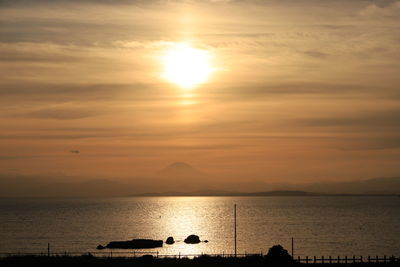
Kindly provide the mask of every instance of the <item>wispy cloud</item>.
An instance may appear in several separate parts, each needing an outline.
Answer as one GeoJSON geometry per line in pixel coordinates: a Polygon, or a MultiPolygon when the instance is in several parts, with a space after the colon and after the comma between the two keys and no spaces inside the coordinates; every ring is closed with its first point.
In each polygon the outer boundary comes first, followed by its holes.
{"type": "Polygon", "coordinates": [[[42,156],[30,155],[16,155],[10,156],[4,155],[0,155],[0,160],[4,161],[7,160],[14,160],[29,159],[41,157],[42,156]]]}

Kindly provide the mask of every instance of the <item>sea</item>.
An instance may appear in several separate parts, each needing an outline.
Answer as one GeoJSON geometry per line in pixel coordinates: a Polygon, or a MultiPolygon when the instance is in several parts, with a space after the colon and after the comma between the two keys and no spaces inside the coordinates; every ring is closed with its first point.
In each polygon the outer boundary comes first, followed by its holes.
{"type": "MultiPolygon", "coordinates": [[[[292,253],[292,239],[294,256],[346,256],[391,255],[400,256],[400,196],[344,196],[273,197],[137,197],[113,198],[0,198],[0,253],[47,253],[49,243],[51,253],[78,253],[97,252],[96,248],[99,244],[104,245],[111,241],[121,241],[142,238],[164,240],[171,235],[177,243],[159,248],[142,250],[123,250],[129,254],[151,252],[161,255],[234,254],[234,207],[236,203],[237,254],[266,253],[271,246],[279,244],[292,253]],[[197,244],[186,244],[182,241],[190,234],[197,234],[204,242],[197,244]]],[[[104,253],[112,253],[107,249],[104,253]]]]}

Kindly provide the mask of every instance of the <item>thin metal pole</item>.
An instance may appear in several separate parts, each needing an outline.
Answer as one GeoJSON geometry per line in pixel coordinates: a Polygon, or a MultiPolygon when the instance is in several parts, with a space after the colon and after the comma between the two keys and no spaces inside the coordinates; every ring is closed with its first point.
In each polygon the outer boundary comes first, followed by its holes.
{"type": "Polygon", "coordinates": [[[234,204],[234,249],[235,257],[237,257],[237,226],[236,211],[236,204],[234,204]]]}
{"type": "Polygon", "coordinates": [[[292,257],[294,260],[294,239],[292,236],[291,241],[291,245],[292,253],[292,257]]]}

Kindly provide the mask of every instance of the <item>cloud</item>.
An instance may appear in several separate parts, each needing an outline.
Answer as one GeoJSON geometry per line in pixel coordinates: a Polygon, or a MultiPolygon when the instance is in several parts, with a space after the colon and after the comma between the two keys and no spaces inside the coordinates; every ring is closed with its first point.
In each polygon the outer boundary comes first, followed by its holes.
{"type": "MultiPolygon", "coordinates": [[[[58,101],[63,102],[83,100],[100,100],[120,98],[128,95],[132,98],[137,98],[139,99],[149,94],[150,89],[155,88],[148,84],[148,85],[139,83],[137,84],[120,84],[116,83],[90,84],[68,83],[25,83],[18,82],[14,83],[6,83],[0,84],[0,95],[3,101],[10,101],[10,99],[19,100],[25,100],[30,102],[35,101],[45,102],[48,101],[58,101]]],[[[49,115],[47,110],[37,111],[36,116],[41,114],[44,116],[49,115]]]]}
{"type": "MultiPolygon", "coordinates": [[[[68,172],[92,172],[96,175],[130,174],[134,167],[140,171],[143,162],[153,166],[153,161],[162,161],[174,155],[181,155],[212,164],[241,168],[241,164],[255,162],[272,176],[294,170],[286,177],[315,176],[309,166],[331,166],[321,173],[335,176],[339,165],[370,157],[376,161],[374,169],[386,172],[393,158],[398,158],[400,113],[395,107],[399,105],[399,56],[398,5],[396,1],[355,0],[351,1],[292,0],[272,1],[250,0],[227,1],[163,0],[114,1],[76,0],[0,0],[0,122],[0,138],[6,147],[3,151],[14,151],[16,156],[5,154],[0,157],[5,167],[22,167],[25,172],[40,171],[46,167],[68,172]],[[169,45],[190,38],[196,46],[209,50],[215,57],[216,71],[210,82],[194,89],[189,98],[178,88],[159,78],[162,66],[158,58],[169,45]],[[22,160],[39,151],[48,155],[45,160],[22,160]],[[284,167],[278,171],[268,172],[277,167],[265,163],[280,161],[284,167]],[[73,151],[86,151],[76,158],[73,151]],[[298,169],[286,166],[306,166],[298,169]],[[92,164],[99,161],[105,164],[92,164]]],[[[357,172],[356,168],[343,168],[341,174],[350,171],[357,172]]]]}
{"type": "Polygon", "coordinates": [[[318,58],[325,58],[329,55],[327,54],[322,52],[316,51],[306,51],[303,53],[311,57],[318,58]]]}
{"type": "Polygon", "coordinates": [[[277,97],[284,96],[299,96],[329,98],[356,97],[365,96],[377,97],[379,94],[386,95],[385,92],[374,90],[377,89],[369,85],[352,83],[337,83],[333,82],[329,83],[319,82],[305,82],[301,81],[295,82],[287,82],[283,81],[279,83],[277,82],[268,84],[258,83],[250,83],[243,85],[228,84],[209,91],[210,96],[219,97],[226,99],[232,98],[245,99],[260,99],[260,97],[269,97],[273,96],[277,97]]]}
{"type": "Polygon", "coordinates": [[[370,4],[359,12],[362,17],[384,17],[388,18],[399,19],[398,15],[400,10],[400,1],[396,0],[392,0],[390,1],[378,1],[380,2],[370,4]]]}
{"type": "Polygon", "coordinates": [[[101,112],[92,108],[90,109],[68,108],[50,108],[48,109],[44,109],[33,111],[30,112],[22,115],[23,117],[34,118],[46,119],[65,120],[70,120],[86,118],[100,115],[102,113],[101,112]]]}
{"type": "Polygon", "coordinates": [[[43,156],[29,155],[20,155],[12,156],[4,155],[0,155],[0,160],[14,160],[29,159],[42,157],[43,156]]]}
{"type": "Polygon", "coordinates": [[[389,111],[378,111],[374,112],[370,110],[361,114],[357,116],[349,114],[346,116],[326,117],[312,118],[298,119],[294,122],[308,127],[341,127],[358,128],[360,127],[386,131],[389,129],[400,128],[400,110],[397,109],[389,111]]]}
{"type": "Polygon", "coordinates": [[[379,137],[370,138],[366,137],[350,138],[345,139],[343,138],[342,142],[335,146],[341,150],[346,151],[369,150],[377,150],[396,149],[400,148],[400,136],[396,137],[384,136],[379,137]]]}
{"type": "MultiPolygon", "coordinates": [[[[18,168],[7,168],[3,170],[6,170],[4,171],[13,172],[18,172],[22,170],[18,168]]],[[[1,177],[1,173],[0,175],[1,177]]]]}
{"type": "Polygon", "coordinates": [[[0,62],[25,63],[35,62],[36,63],[40,62],[43,63],[48,63],[65,62],[69,63],[78,62],[82,60],[82,58],[71,56],[63,55],[59,55],[55,56],[48,53],[35,54],[31,52],[25,51],[25,53],[6,53],[0,54],[0,62]]]}
{"type": "Polygon", "coordinates": [[[111,0],[113,1],[107,0],[60,0],[56,1],[48,0],[0,0],[0,6],[7,7],[28,7],[28,8],[45,6],[46,7],[60,7],[67,8],[78,5],[82,6],[87,5],[92,5],[108,7],[123,6],[137,6],[146,7],[163,4],[166,4],[170,2],[175,2],[177,3],[186,1],[188,0],[177,0],[173,1],[165,0],[111,0]]]}

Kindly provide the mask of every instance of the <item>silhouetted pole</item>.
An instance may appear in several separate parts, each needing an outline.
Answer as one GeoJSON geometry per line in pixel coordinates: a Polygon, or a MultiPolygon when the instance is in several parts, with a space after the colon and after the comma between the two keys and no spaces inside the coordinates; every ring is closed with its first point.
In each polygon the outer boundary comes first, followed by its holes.
{"type": "Polygon", "coordinates": [[[48,253],[48,257],[50,257],[50,243],[48,243],[47,251],[48,253]]]}
{"type": "Polygon", "coordinates": [[[291,241],[291,245],[292,253],[292,257],[294,260],[294,239],[292,236],[291,241]]]}
{"type": "Polygon", "coordinates": [[[234,252],[236,258],[237,256],[237,229],[236,214],[236,204],[234,204],[234,252]]]}

